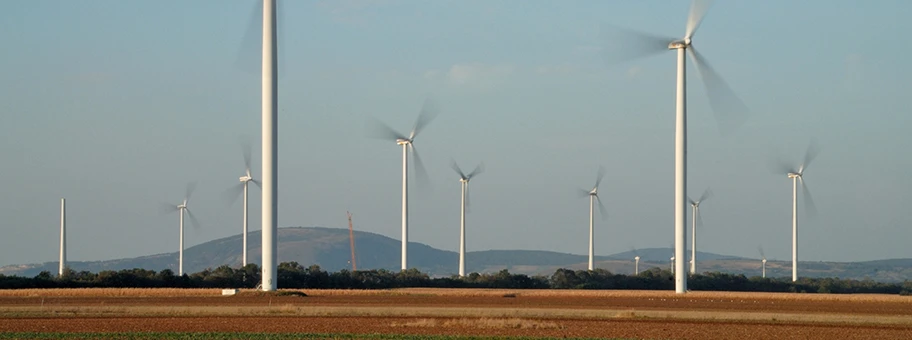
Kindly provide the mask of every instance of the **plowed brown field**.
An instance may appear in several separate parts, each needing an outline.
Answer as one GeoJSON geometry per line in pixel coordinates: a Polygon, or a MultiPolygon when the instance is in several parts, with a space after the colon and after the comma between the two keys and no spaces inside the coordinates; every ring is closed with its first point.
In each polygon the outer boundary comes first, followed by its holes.
{"type": "Polygon", "coordinates": [[[912,339],[912,297],[873,295],[833,295],[694,292],[681,296],[668,292],[620,291],[410,289],[377,291],[304,290],[308,296],[284,296],[246,291],[234,296],[221,296],[219,290],[134,290],[94,289],[90,290],[28,290],[0,291],[0,331],[57,332],[197,332],[352,333],[529,336],[554,337],[613,337],[654,339],[912,339]]]}

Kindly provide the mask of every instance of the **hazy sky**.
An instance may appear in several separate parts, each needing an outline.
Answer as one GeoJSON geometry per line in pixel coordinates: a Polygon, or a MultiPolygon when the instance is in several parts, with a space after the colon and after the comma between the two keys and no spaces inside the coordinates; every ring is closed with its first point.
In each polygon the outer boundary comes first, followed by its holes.
{"type": "MultiPolygon", "coordinates": [[[[600,58],[599,24],[609,23],[662,35],[683,36],[689,1],[364,1],[285,1],[280,89],[279,226],[346,227],[346,209],[354,214],[354,228],[400,239],[401,148],[394,143],[365,137],[365,125],[371,115],[407,133],[427,93],[437,97],[442,114],[419,137],[416,144],[432,178],[429,190],[412,190],[410,240],[449,250],[458,249],[459,181],[447,164],[452,157],[467,171],[483,160],[488,170],[472,181],[467,250],[536,249],[585,254],[588,240],[588,200],[576,197],[576,189],[592,186],[599,163],[608,169],[600,191],[610,216],[596,225],[596,254],[605,255],[637,248],[666,247],[673,241],[673,201],[674,52],[611,67],[600,58]]],[[[160,214],[160,202],[178,203],[189,181],[200,184],[190,203],[203,228],[186,230],[187,246],[240,233],[240,200],[229,208],[220,197],[244,172],[238,139],[245,135],[254,139],[254,175],[259,177],[260,85],[257,41],[244,40],[256,1],[5,1],[0,12],[0,171],[6,180],[0,198],[0,265],[57,260],[59,197],[68,198],[69,260],[99,260],[177,251],[178,214],[160,214]]],[[[912,120],[907,107],[911,70],[908,66],[911,1],[779,1],[719,1],[708,13],[693,42],[752,110],[749,120],[733,136],[721,137],[695,69],[689,63],[689,189],[694,197],[710,185],[716,195],[701,206],[706,225],[699,234],[699,251],[754,257],[761,243],[770,259],[791,257],[791,179],[769,171],[770,160],[779,156],[799,161],[813,136],[822,150],[805,175],[820,216],[799,221],[800,259],[845,261],[912,257],[912,216],[909,212],[912,120]]],[[[251,194],[251,229],[259,230],[259,189],[251,194]]]]}

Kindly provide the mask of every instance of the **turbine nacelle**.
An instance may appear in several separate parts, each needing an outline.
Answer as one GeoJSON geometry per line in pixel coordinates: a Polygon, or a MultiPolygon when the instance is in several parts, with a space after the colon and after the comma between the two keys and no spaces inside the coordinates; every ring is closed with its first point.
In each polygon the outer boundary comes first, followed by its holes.
{"type": "Polygon", "coordinates": [[[239,177],[239,181],[242,183],[244,183],[249,182],[253,180],[252,176],[249,174],[247,174],[247,175],[239,177]]]}
{"type": "Polygon", "coordinates": [[[787,174],[788,178],[799,178],[803,175],[801,173],[791,172],[790,172],[787,174]]]}
{"type": "Polygon", "coordinates": [[[762,263],[766,263],[767,261],[768,260],[764,258],[763,260],[762,258],[762,263]]]}
{"type": "Polygon", "coordinates": [[[411,139],[400,138],[396,140],[398,146],[399,145],[407,145],[412,143],[414,141],[411,139]]]}
{"type": "Polygon", "coordinates": [[[684,38],[686,39],[677,40],[673,41],[668,44],[668,49],[672,50],[677,49],[685,49],[689,47],[690,47],[692,42],[690,38],[684,38]]]}
{"type": "Polygon", "coordinates": [[[589,193],[590,196],[598,196],[598,187],[594,187],[589,193]]]}
{"type": "Polygon", "coordinates": [[[635,258],[634,259],[638,261],[640,260],[640,257],[639,256],[635,256],[635,258]]]}

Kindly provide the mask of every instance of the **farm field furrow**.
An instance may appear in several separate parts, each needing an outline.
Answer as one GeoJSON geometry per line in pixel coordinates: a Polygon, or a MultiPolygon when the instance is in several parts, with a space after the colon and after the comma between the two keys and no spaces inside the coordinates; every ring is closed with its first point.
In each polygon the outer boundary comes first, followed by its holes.
{"type": "Polygon", "coordinates": [[[423,318],[419,319],[390,317],[150,317],[136,318],[132,317],[78,318],[40,318],[0,319],[0,330],[18,332],[254,332],[277,333],[335,333],[438,335],[571,337],[611,337],[641,339],[862,339],[912,339],[912,329],[898,327],[833,325],[815,325],[763,323],[715,322],[652,320],[520,320],[533,324],[546,324],[545,328],[524,328],[472,326],[472,319],[423,318]],[[466,320],[469,322],[451,322],[455,320],[466,320]]]}
{"type": "Polygon", "coordinates": [[[54,289],[50,290],[0,290],[0,332],[92,332],[96,333],[145,332],[222,332],[445,335],[567,337],[609,337],[643,339],[912,339],[912,297],[881,295],[852,295],[695,292],[680,296],[667,292],[637,291],[415,289],[379,290],[303,290],[308,296],[296,296],[294,290],[266,293],[244,290],[234,296],[220,296],[221,290],[54,289]]]}

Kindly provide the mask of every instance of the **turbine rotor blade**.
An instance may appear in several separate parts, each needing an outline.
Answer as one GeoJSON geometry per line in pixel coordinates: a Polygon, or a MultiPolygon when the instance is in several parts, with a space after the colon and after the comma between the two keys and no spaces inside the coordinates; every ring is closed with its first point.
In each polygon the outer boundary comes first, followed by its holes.
{"type": "Polygon", "coordinates": [[[250,183],[251,182],[254,183],[256,186],[262,188],[261,185],[260,181],[255,179],[251,179],[250,183]]]}
{"type": "Polygon", "coordinates": [[[242,138],[240,142],[243,155],[244,159],[245,169],[249,173],[251,169],[251,159],[252,149],[250,141],[248,138],[242,138]]]}
{"type": "Polygon", "coordinates": [[[468,183],[465,183],[465,205],[467,213],[469,210],[470,212],[470,196],[469,194],[470,192],[468,183]]]}
{"type": "Polygon", "coordinates": [[[799,173],[803,174],[803,173],[807,168],[810,163],[815,159],[819,151],[815,140],[812,139],[809,145],[805,155],[804,160],[802,164],[799,169],[799,173]]]}
{"type": "Polygon", "coordinates": [[[799,179],[802,189],[805,202],[805,210],[808,214],[810,218],[814,218],[817,214],[817,209],[811,194],[807,187],[803,178],[803,176],[800,176],[799,179]]]}
{"type": "Polygon", "coordinates": [[[243,193],[244,183],[238,183],[225,190],[222,194],[222,199],[227,206],[232,206],[243,193]]]}
{"type": "Polygon", "coordinates": [[[461,179],[465,179],[467,177],[463,172],[456,162],[453,160],[451,160],[451,168],[458,173],[461,179]]]}
{"type": "Polygon", "coordinates": [[[415,170],[418,181],[419,186],[425,187],[429,184],[429,180],[427,172],[419,155],[416,148],[414,147],[414,143],[409,143],[410,152],[413,156],[415,162],[414,163],[415,170]]]}
{"type": "Polygon", "coordinates": [[[428,97],[425,100],[414,127],[410,135],[409,139],[413,139],[432,121],[438,116],[439,112],[436,103],[432,98],[428,97]]]}
{"type": "Polygon", "coordinates": [[[697,209],[697,228],[698,228],[702,229],[704,224],[703,222],[702,211],[701,213],[699,209],[697,209]]]}
{"type": "Polygon", "coordinates": [[[475,169],[474,169],[466,176],[470,179],[484,172],[485,167],[483,162],[482,162],[477,165],[475,169]]]}
{"type": "Polygon", "coordinates": [[[185,208],[185,210],[187,214],[194,229],[201,229],[200,224],[199,222],[193,213],[187,208],[185,208]]]}
{"type": "Polygon", "coordinates": [[[369,117],[368,123],[366,128],[367,136],[374,138],[390,140],[407,139],[405,136],[397,132],[388,125],[373,117],[369,117]]]}
{"type": "Polygon", "coordinates": [[[747,107],[735,93],[724,79],[719,75],[699,52],[692,46],[687,49],[703,81],[706,91],[711,106],[721,134],[725,135],[729,132],[736,129],[746,121],[749,111],[747,107]]]}
{"type": "Polygon", "coordinates": [[[709,188],[707,188],[700,197],[698,202],[703,202],[707,199],[711,198],[713,195],[713,193],[711,189],[709,188]]]}
{"type": "Polygon", "coordinates": [[[594,188],[598,188],[601,182],[605,175],[606,170],[605,169],[603,166],[599,166],[597,172],[597,177],[594,188]]]}
{"type": "Polygon", "coordinates": [[[762,258],[764,259],[766,258],[764,252],[763,247],[762,249],[762,245],[760,245],[759,247],[758,245],[758,250],[762,258]]]}
{"type": "Polygon", "coordinates": [[[160,205],[159,210],[162,215],[174,212],[175,211],[179,210],[179,209],[176,205],[163,202],[161,202],[160,205]]]}
{"type": "Polygon", "coordinates": [[[597,203],[599,208],[600,214],[602,220],[606,220],[608,216],[607,210],[600,199],[598,195],[595,195],[597,203]]]}
{"type": "Polygon", "coordinates": [[[655,35],[616,26],[609,24],[602,24],[600,28],[600,32],[602,43],[603,58],[607,64],[612,66],[633,60],[643,58],[661,53],[668,50],[668,44],[676,39],[673,38],[655,35]]]}
{"type": "Polygon", "coordinates": [[[705,15],[709,8],[712,4],[712,0],[694,0],[692,3],[686,27],[685,39],[691,39],[695,32],[699,27],[705,15]]]}
{"type": "Polygon", "coordinates": [[[577,188],[577,195],[581,198],[590,196],[591,192],[587,190],[581,188],[577,188]]]}
{"type": "Polygon", "coordinates": [[[196,182],[189,182],[186,188],[185,195],[185,200],[189,202],[190,198],[195,190],[196,186],[196,182]]]}

